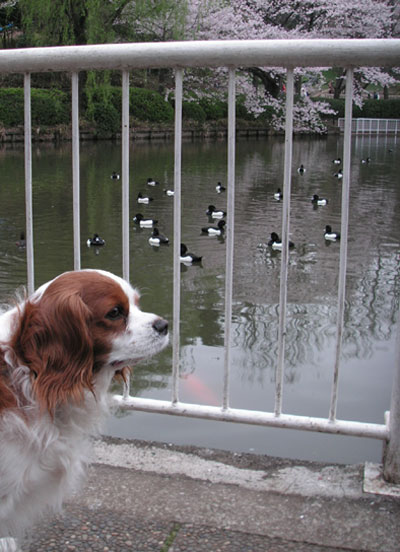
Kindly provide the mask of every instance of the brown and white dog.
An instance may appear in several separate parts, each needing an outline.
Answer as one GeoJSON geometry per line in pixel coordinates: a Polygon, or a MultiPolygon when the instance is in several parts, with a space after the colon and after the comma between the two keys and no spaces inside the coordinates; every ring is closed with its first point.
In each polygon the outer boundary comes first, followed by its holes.
{"type": "Polygon", "coordinates": [[[83,270],[63,274],[43,285],[30,297],[0,316],[0,551],[2,537],[5,550],[10,536],[17,536],[48,510],[59,511],[64,497],[79,486],[88,460],[88,437],[99,431],[101,424],[109,410],[109,385],[116,374],[124,376],[127,367],[162,350],[168,344],[168,323],[157,315],[143,312],[139,309],[139,295],[126,281],[108,272],[97,270],[83,270]]]}

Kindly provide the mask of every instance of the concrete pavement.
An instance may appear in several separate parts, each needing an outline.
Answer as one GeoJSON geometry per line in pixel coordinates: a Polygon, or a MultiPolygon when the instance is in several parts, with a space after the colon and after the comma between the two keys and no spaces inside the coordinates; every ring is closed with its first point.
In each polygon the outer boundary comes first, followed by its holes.
{"type": "Polygon", "coordinates": [[[324,552],[343,551],[400,552],[400,489],[392,486],[393,497],[363,492],[364,465],[347,466],[322,464],[188,447],[176,447],[162,444],[106,439],[94,443],[94,462],[90,468],[86,486],[66,503],[64,515],[41,522],[22,546],[23,552],[65,551],[140,552],[154,551],[163,552],[203,551],[214,552],[287,552],[324,552]]]}

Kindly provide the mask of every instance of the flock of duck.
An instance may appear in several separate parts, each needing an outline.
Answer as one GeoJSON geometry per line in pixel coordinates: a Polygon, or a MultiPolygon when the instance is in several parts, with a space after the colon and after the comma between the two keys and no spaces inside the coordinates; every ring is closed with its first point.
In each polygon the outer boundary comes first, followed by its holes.
{"type": "MultiPolygon", "coordinates": [[[[168,237],[160,233],[157,225],[159,221],[152,218],[147,218],[140,212],[133,217],[133,222],[140,228],[147,228],[153,230],[147,242],[152,246],[157,246],[166,245],[170,242],[168,237]]],[[[224,232],[226,212],[216,208],[214,205],[210,204],[205,212],[211,220],[219,219],[217,225],[204,227],[200,230],[203,234],[214,235],[222,235],[224,232]]],[[[180,243],[180,261],[185,264],[200,263],[203,257],[190,252],[185,243],[180,243]]],[[[96,233],[86,241],[88,246],[100,247],[105,245],[105,240],[96,233]]],[[[155,199],[139,191],[136,199],[138,204],[148,205],[155,199]]],[[[152,187],[159,186],[159,182],[149,177],[146,184],[152,187]]],[[[221,193],[226,190],[219,181],[216,187],[217,193],[221,193]]],[[[116,172],[111,173],[111,179],[116,180],[120,180],[120,175],[116,172]]],[[[169,189],[165,189],[164,193],[170,197],[174,195],[174,190],[169,189]]]]}
{"type": "MultiPolygon", "coordinates": [[[[147,242],[152,246],[156,247],[169,244],[169,238],[161,233],[158,228],[158,220],[151,218],[147,218],[140,212],[133,217],[133,222],[139,227],[153,230],[147,242]]],[[[201,227],[202,234],[206,234],[212,236],[221,236],[225,233],[226,220],[226,212],[210,203],[206,211],[210,221],[214,221],[214,225],[201,227]]],[[[202,262],[202,257],[190,252],[185,244],[181,242],[180,249],[180,261],[185,264],[198,263],[202,262]]],[[[282,250],[283,245],[278,233],[274,231],[270,234],[270,238],[267,245],[274,250],[282,250]]],[[[340,240],[340,233],[332,230],[331,225],[326,225],[324,233],[325,240],[332,241],[340,240]]],[[[97,234],[93,234],[95,235],[87,240],[87,245],[97,247],[105,245],[105,240],[97,234]]],[[[153,198],[142,192],[139,192],[136,199],[138,204],[147,205],[153,202],[153,198]]],[[[328,203],[327,199],[314,194],[311,199],[311,203],[315,206],[324,206],[328,203]]],[[[283,200],[283,194],[280,187],[274,194],[274,199],[278,201],[283,200]]],[[[159,186],[159,182],[149,177],[146,184],[151,187],[159,186]]],[[[216,192],[219,194],[227,190],[219,181],[216,186],[216,192]]],[[[343,178],[342,169],[339,169],[332,175],[339,180],[343,178]]],[[[297,170],[300,175],[304,175],[307,169],[302,163],[297,170]]],[[[111,175],[111,179],[116,180],[120,180],[120,175],[114,171],[111,175]]],[[[164,192],[167,196],[174,196],[174,190],[169,189],[165,189],[164,192]]],[[[340,165],[342,161],[341,158],[336,158],[331,162],[335,165],[340,165]]],[[[293,248],[295,244],[289,240],[289,248],[293,248]]],[[[371,158],[367,158],[363,163],[369,163],[371,158]]]]}
{"type": "MultiPolygon", "coordinates": [[[[141,228],[146,228],[153,229],[148,241],[151,246],[158,246],[168,244],[170,240],[166,236],[160,233],[157,225],[159,221],[151,218],[145,218],[142,213],[137,213],[133,218],[133,222],[141,228]]],[[[225,220],[226,212],[221,209],[217,209],[214,205],[210,204],[207,209],[206,213],[211,221],[219,220],[216,225],[202,227],[201,232],[208,235],[220,236],[224,235],[226,222],[225,220]]],[[[190,252],[185,244],[181,242],[180,251],[180,261],[187,264],[201,262],[202,257],[190,252]]],[[[275,250],[282,250],[282,242],[279,236],[276,232],[272,232],[267,245],[275,250]]],[[[340,233],[332,230],[331,225],[326,225],[324,233],[325,240],[332,241],[340,240],[340,233]]],[[[101,247],[105,245],[105,240],[96,233],[92,237],[87,239],[87,246],[101,247]]],[[[327,199],[314,194],[311,199],[311,203],[315,206],[324,206],[328,203],[327,199]]],[[[153,201],[152,197],[145,195],[140,191],[137,196],[137,203],[147,205],[153,201]]],[[[21,233],[20,240],[15,243],[19,248],[24,248],[26,244],[24,233],[21,233]]],[[[278,201],[283,200],[283,194],[280,187],[274,194],[274,199],[278,201]]],[[[147,178],[147,185],[151,187],[159,186],[159,182],[151,178],[147,178]]],[[[216,192],[219,194],[227,190],[219,181],[216,186],[216,192]]],[[[305,175],[306,171],[305,165],[301,164],[296,171],[301,175],[305,175]]],[[[343,179],[343,173],[340,168],[332,175],[338,179],[343,179]]],[[[113,180],[119,180],[120,176],[117,172],[113,171],[110,177],[113,180]]],[[[169,189],[165,189],[164,192],[167,196],[174,196],[174,190],[169,189]]],[[[335,165],[341,165],[342,161],[340,157],[331,161],[335,165]]],[[[368,163],[372,160],[368,157],[365,159],[361,159],[361,163],[368,163]]],[[[294,243],[289,241],[289,248],[294,248],[294,243]]]]}
{"type": "MultiPolygon", "coordinates": [[[[270,235],[270,239],[267,244],[270,247],[275,250],[282,250],[283,245],[281,240],[276,232],[272,232],[270,235]]],[[[340,232],[333,231],[331,225],[325,225],[324,238],[328,241],[335,241],[340,240],[340,232]]],[[[315,206],[325,206],[328,204],[328,200],[319,196],[318,194],[312,194],[311,203],[315,206]]],[[[278,201],[283,200],[283,194],[281,188],[278,188],[274,195],[274,199],[278,201]]],[[[332,175],[339,180],[343,178],[343,174],[342,169],[337,169],[339,170],[332,175]]],[[[306,167],[302,164],[298,167],[297,171],[300,175],[304,175],[306,172],[306,167]]],[[[331,162],[335,165],[339,165],[343,162],[339,156],[331,162]]],[[[370,158],[362,159],[362,163],[370,163],[370,158]]],[[[289,248],[293,248],[295,243],[288,241],[289,248]]]]}

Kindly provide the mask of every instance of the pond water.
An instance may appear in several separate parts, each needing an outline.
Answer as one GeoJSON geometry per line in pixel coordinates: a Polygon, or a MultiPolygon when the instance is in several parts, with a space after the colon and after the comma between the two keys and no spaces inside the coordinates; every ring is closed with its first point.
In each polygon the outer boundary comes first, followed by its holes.
{"type": "MultiPolygon", "coordinates": [[[[395,343],[400,284],[399,269],[400,235],[400,148],[394,137],[353,138],[345,328],[339,390],[338,418],[383,423],[384,411],[388,409],[395,362],[395,343]]],[[[325,224],[340,230],[341,182],[332,175],[339,169],[331,161],[341,155],[343,145],[340,136],[321,139],[298,138],[294,140],[290,238],[296,245],[290,253],[285,379],[282,410],[287,413],[324,417],[328,415],[335,349],[336,311],[340,243],[324,241],[325,224]],[[328,198],[328,205],[314,208],[310,200],[313,193],[328,198]],[[302,176],[295,170],[302,162],[307,170],[302,176]]],[[[274,405],[274,374],[277,352],[280,253],[266,246],[271,232],[281,230],[282,203],[273,198],[274,191],[283,184],[284,139],[275,138],[237,142],[231,397],[231,407],[273,411],[274,405]]],[[[182,239],[192,251],[204,257],[201,265],[182,266],[181,347],[180,399],[184,402],[216,405],[221,403],[224,358],[223,345],[225,248],[224,239],[201,234],[201,228],[209,224],[205,211],[210,203],[225,209],[227,193],[217,194],[215,187],[219,180],[226,186],[227,155],[225,142],[184,142],[182,154],[182,239]]],[[[314,460],[346,462],[380,461],[382,444],[378,441],[189,419],[137,412],[120,414],[109,421],[105,432],[114,436],[205,446],[314,460]]],[[[73,267],[71,144],[56,145],[33,145],[35,281],[36,286],[73,267]]],[[[121,181],[109,179],[112,171],[120,171],[121,148],[119,143],[82,143],[81,148],[81,209],[82,267],[100,268],[121,274],[121,181]],[[86,240],[96,232],[107,241],[102,249],[86,248],[86,240]]],[[[8,300],[18,286],[26,284],[26,253],[14,245],[24,227],[24,173],[23,150],[17,146],[0,149],[0,300],[8,300]]],[[[159,220],[160,232],[173,237],[173,198],[162,193],[165,188],[173,188],[173,143],[132,143],[130,155],[130,217],[139,212],[159,220]],[[155,200],[148,205],[137,205],[136,196],[140,192],[151,195],[155,200]],[[153,188],[146,185],[149,176],[161,183],[153,188]]],[[[158,248],[148,245],[150,230],[140,229],[132,223],[130,229],[131,279],[142,294],[141,306],[172,320],[172,245],[158,248]]],[[[143,397],[171,399],[171,347],[161,355],[135,368],[132,378],[132,394],[143,397]]]]}

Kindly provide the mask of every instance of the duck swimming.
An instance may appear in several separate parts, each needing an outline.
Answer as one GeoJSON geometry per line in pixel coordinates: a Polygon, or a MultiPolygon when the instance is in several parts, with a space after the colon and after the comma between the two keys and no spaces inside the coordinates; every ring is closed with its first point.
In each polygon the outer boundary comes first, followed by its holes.
{"type": "Polygon", "coordinates": [[[334,177],[339,178],[337,179],[341,179],[343,178],[343,174],[341,169],[339,169],[337,173],[334,173],[334,177]]]}
{"type": "Polygon", "coordinates": [[[134,223],[138,225],[143,228],[150,228],[157,224],[159,220],[149,219],[145,219],[142,213],[137,213],[133,218],[134,223]]]}
{"type": "Polygon", "coordinates": [[[183,243],[181,243],[180,248],[180,262],[182,262],[188,264],[201,262],[202,258],[202,256],[198,256],[194,254],[189,252],[186,245],[183,243]]]}
{"type": "Polygon", "coordinates": [[[167,196],[174,196],[175,192],[173,191],[175,190],[165,189],[164,192],[167,196]]]}
{"type": "Polygon", "coordinates": [[[338,232],[333,232],[332,229],[330,225],[326,225],[325,230],[324,236],[325,240],[334,241],[339,240],[340,238],[340,233],[338,232]]]}
{"type": "Polygon", "coordinates": [[[96,232],[93,237],[94,238],[89,238],[87,241],[87,246],[101,246],[105,245],[105,240],[100,237],[96,232]]]}
{"type": "Polygon", "coordinates": [[[276,192],[274,194],[274,198],[277,200],[279,200],[283,198],[283,194],[281,190],[281,188],[278,188],[276,192]]]}
{"type": "Polygon", "coordinates": [[[213,205],[209,205],[207,211],[206,209],[206,214],[212,217],[213,218],[223,218],[226,216],[226,212],[222,211],[223,210],[218,209],[213,205]]]}
{"type": "Polygon", "coordinates": [[[303,164],[301,164],[299,168],[298,167],[297,171],[299,174],[303,174],[307,171],[306,170],[303,164]]]}
{"type": "Polygon", "coordinates": [[[153,201],[153,198],[145,196],[143,196],[141,192],[139,192],[137,198],[137,202],[140,203],[147,204],[152,201],[153,201]]]}
{"type": "Polygon", "coordinates": [[[165,236],[159,233],[158,227],[154,227],[152,234],[148,241],[149,241],[150,245],[156,246],[160,246],[162,244],[167,244],[169,243],[169,239],[165,236]]]}
{"type": "Polygon", "coordinates": [[[120,175],[117,172],[113,171],[110,177],[112,179],[118,180],[120,179],[120,175]]]}
{"type": "Polygon", "coordinates": [[[26,241],[24,232],[21,232],[20,234],[20,238],[17,242],[16,240],[16,246],[21,249],[26,247],[26,241]]]}
{"type": "Polygon", "coordinates": [[[311,198],[311,202],[315,205],[321,205],[319,206],[327,205],[328,201],[324,198],[320,198],[317,194],[314,194],[312,200],[311,198]]]}
{"type": "Polygon", "coordinates": [[[219,183],[217,184],[216,189],[217,193],[220,193],[226,190],[227,189],[223,186],[222,186],[221,182],[217,182],[219,183]]]}
{"type": "Polygon", "coordinates": [[[202,233],[205,233],[209,235],[222,235],[224,232],[225,221],[224,220],[220,220],[217,225],[217,227],[204,227],[201,229],[202,233]]]}
{"type": "Polygon", "coordinates": [[[340,157],[337,158],[332,161],[333,164],[341,164],[342,161],[340,157]]]}
{"type": "MultiPolygon", "coordinates": [[[[269,240],[267,245],[271,247],[275,250],[282,250],[283,245],[281,240],[276,232],[272,232],[270,236],[270,240],[269,240]]],[[[288,242],[289,248],[293,248],[294,247],[294,243],[290,241],[288,242]]]]}
{"type": "Polygon", "coordinates": [[[155,186],[159,184],[160,183],[156,181],[151,178],[148,178],[147,181],[147,185],[151,186],[155,186]]]}

